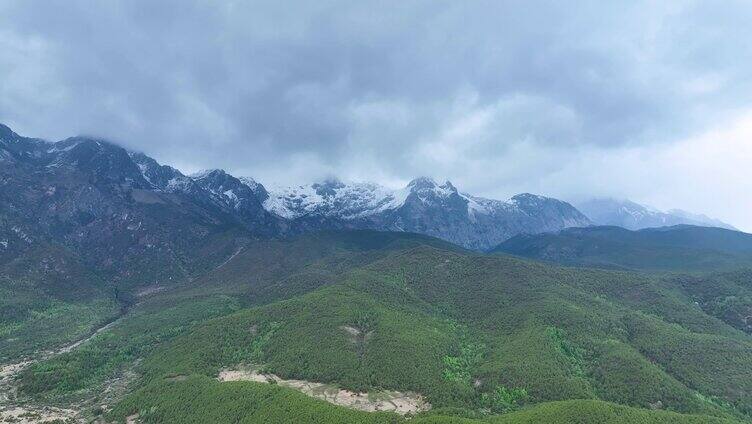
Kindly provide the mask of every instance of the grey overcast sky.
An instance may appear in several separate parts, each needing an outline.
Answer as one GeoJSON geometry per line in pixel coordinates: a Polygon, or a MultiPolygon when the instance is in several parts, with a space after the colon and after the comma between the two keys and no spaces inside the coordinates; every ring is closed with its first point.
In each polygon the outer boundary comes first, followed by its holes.
{"type": "Polygon", "coordinates": [[[396,187],[419,175],[451,180],[463,191],[500,199],[525,191],[574,200],[596,195],[628,198],[664,209],[676,207],[717,217],[752,232],[752,4],[748,1],[404,1],[339,1],[1,0],[0,9],[0,120],[21,134],[55,140],[78,134],[101,136],[146,153],[185,172],[217,167],[267,183],[298,183],[334,176],[347,180],[369,180],[396,187]]]}

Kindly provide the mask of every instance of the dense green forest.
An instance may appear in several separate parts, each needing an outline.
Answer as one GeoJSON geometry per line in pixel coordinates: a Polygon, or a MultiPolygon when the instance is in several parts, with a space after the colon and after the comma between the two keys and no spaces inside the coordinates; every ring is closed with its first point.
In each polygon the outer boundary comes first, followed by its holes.
{"type": "Polygon", "coordinates": [[[510,254],[562,264],[628,270],[671,271],[686,272],[732,270],[742,267],[752,267],[752,235],[727,229],[680,225],[672,227],[651,228],[635,231],[628,230],[620,227],[606,226],[565,229],[555,233],[529,234],[518,235],[502,243],[490,251],[510,254]]]}
{"type": "Polygon", "coordinates": [[[428,237],[363,231],[310,235],[290,241],[255,241],[217,269],[165,291],[135,299],[123,319],[78,348],[30,366],[18,375],[19,397],[56,403],[92,397],[88,414],[117,422],[137,413],[142,422],[403,422],[401,415],[358,411],[318,400],[289,387],[246,381],[217,381],[220,370],[252,366],[283,379],[315,382],[357,392],[400,391],[420,394],[432,407],[416,415],[410,422],[576,423],[581,422],[747,422],[752,415],[752,343],[747,322],[752,273],[746,269],[659,273],[565,267],[497,254],[474,254],[428,237]],[[106,395],[111,380],[125,374],[133,375],[121,396],[106,395]]]}
{"type": "Polygon", "coordinates": [[[248,382],[220,383],[206,377],[195,376],[182,381],[164,381],[140,390],[117,407],[113,414],[123,416],[134,410],[142,411],[138,418],[145,423],[197,423],[220,422],[255,423],[283,423],[298,422],[325,423],[400,424],[404,423],[427,424],[502,424],[545,423],[573,424],[586,423],[663,424],[730,424],[736,421],[704,416],[678,414],[667,411],[651,411],[594,400],[580,400],[549,402],[506,414],[480,417],[458,416],[439,412],[425,414],[408,420],[395,414],[383,413],[370,413],[355,411],[310,398],[293,390],[271,385],[248,382]]]}

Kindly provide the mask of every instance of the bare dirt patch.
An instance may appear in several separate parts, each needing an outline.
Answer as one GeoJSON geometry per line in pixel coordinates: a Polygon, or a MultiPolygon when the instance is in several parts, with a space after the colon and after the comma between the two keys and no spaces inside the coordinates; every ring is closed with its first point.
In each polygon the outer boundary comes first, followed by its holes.
{"type": "Polygon", "coordinates": [[[30,365],[36,361],[30,359],[18,363],[5,365],[0,370],[0,422],[5,422],[22,424],[31,423],[43,423],[57,420],[64,421],[70,420],[74,422],[80,422],[78,412],[72,409],[66,409],[33,404],[19,401],[17,389],[15,382],[16,375],[30,365]]]}
{"type": "Polygon", "coordinates": [[[261,383],[275,383],[282,386],[298,390],[312,397],[324,400],[333,404],[368,412],[383,411],[394,412],[403,415],[416,413],[428,410],[431,406],[419,394],[410,392],[384,391],[365,393],[359,393],[337,388],[336,386],[321,383],[302,380],[287,380],[273,374],[263,373],[254,368],[222,369],[217,377],[221,381],[251,381],[261,383]]]}
{"type": "Polygon", "coordinates": [[[339,328],[343,329],[346,332],[352,337],[354,338],[358,337],[362,333],[361,330],[352,326],[344,326],[344,325],[339,328]]]}
{"type": "Polygon", "coordinates": [[[0,410],[0,422],[9,422],[19,424],[43,423],[47,422],[72,420],[77,421],[77,412],[69,409],[64,409],[51,407],[31,408],[20,406],[16,406],[0,410]]]}
{"type": "Polygon", "coordinates": [[[351,342],[355,345],[356,351],[358,358],[362,358],[365,352],[366,346],[369,341],[373,336],[374,332],[373,330],[368,331],[352,326],[343,325],[339,328],[343,330],[348,334],[351,342]]]}
{"type": "Polygon", "coordinates": [[[136,296],[137,298],[141,298],[165,291],[167,287],[156,284],[155,284],[144,287],[137,291],[136,296]]]}
{"type": "MultiPolygon", "coordinates": [[[[85,338],[63,347],[56,349],[39,352],[35,355],[17,363],[0,365],[0,422],[27,423],[42,423],[56,421],[81,423],[86,422],[82,414],[82,410],[86,402],[80,402],[63,408],[39,404],[19,395],[16,379],[17,375],[32,364],[72,351],[118,323],[122,317],[101,327],[85,338]]],[[[134,372],[129,371],[107,383],[101,392],[103,398],[108,399],[120,396],[127,386],[135,377],[134,372]]],[[[105,410],[107,405],[103,405],[105,410]]]]}

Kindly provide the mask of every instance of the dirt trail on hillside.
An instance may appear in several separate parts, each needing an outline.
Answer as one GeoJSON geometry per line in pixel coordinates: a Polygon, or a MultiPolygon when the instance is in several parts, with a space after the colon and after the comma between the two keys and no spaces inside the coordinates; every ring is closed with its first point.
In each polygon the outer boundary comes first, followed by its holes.
{"type": "Polygon", "coordinates": [[[55,349],[44,351],[18,362],[4,365],[0,367],[0,422],[10,422],[23,424],[30,423],[43,423],[57,420],[79,422],[85,422],[80,416],[80,411],[72,409],[40,405],[19,401],[17,397],[16,376],[32,364],[46,360],[58,355],[70,352],[113,326],[122,320],[125,315],[125,312],[116,319],[98,328],[88,336],[71,344],[55,349]]]}
{"type": "Polygon", "coordinates": [[[252,381],[262,383],[273,383],[298,390],[309,396],[323,400],[333,404],[368,412],[385,411],[392,412],[403,415],[416,413],[428,410],[432,406],[416,393],[392,391],[382,391],[366,393],[358,393],[341,389],[327,384],[302,380],[289,380],[283,379],[273,374],[261,373],[255,369],[229,369],[221,370],[218,377],[219,381],[252,381]]]}
{"type": "Polygon", "coordinates": [[[239,254],[240,254],[243,249],[242,247],[241,247],[223,262],[215,268],[212,270],[215,271],[221,268],[228,263],[233,259],[239,254]]]}
{"type": "MultiPolygon", "coordinates": [[[[0,423],[11,422],[19,424],[48,422],[58,420],[68,422],[84,423],[89,422],[82,417],[82,411],[74,406],[70,409],[35,404],[17,399],[17,388],[15,379],[23,370],[35,363],[40,362],[71,351],[88,342],[101,333],[109,329],[121,321],[127,316],[129,311],[143,303],[145,298],[165,291],[169,288],[156,284],[144,288],[135,295],[140,301],[122,309],[119,315],[112,321],[96,329],[86,337],[63,347],[39,352],[16,363],[0,364],[0,423]]],[[[104,393],[121,391],[136,377],[133,370],[128,370],[124,374],[109,381],[104,389],[104,393]]],[[[211,270],[218,270],[237,256],[244,249],[241,247],[220,264],[211,270]]],[[[137,415],[128,417],[128,423],[137,421],[137,415]]],[[[192,282],[196,276],[188,276],[187,280],[192,282]]]]}

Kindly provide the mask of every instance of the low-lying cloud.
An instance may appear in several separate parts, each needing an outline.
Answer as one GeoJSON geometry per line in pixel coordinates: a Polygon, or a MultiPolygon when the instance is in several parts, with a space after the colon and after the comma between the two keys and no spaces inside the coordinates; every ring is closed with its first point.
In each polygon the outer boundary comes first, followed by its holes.
{"type": "Polygon", "coordinates": [[[299,182],[330,176],[398,185],[419,174],[451,179],[466,191],[500,198],[526,190],[568,198],[609,195],[712,214],[750,231],[752,218],[747,218],[750,171],[738,158],[749,158],[745,126],[750,108],[752,61],[752,5],[746,2],[534,2],[512,1],[308,2],[110,1],[106,2],[5,0],[0,9],[0,120],[23,134],[57,139],[76,134],[91,134],[109,138],[187,171],[216,166],[266,182],[299,182]]]}

